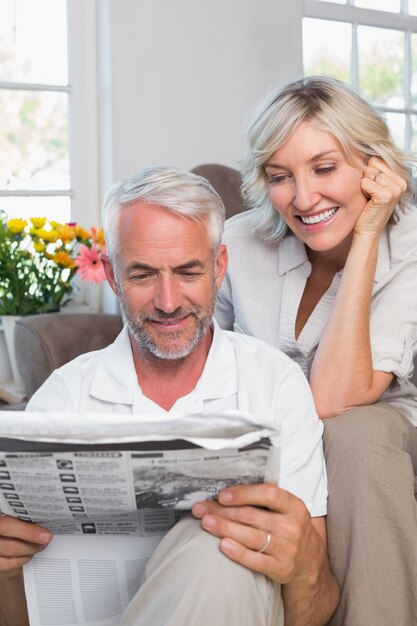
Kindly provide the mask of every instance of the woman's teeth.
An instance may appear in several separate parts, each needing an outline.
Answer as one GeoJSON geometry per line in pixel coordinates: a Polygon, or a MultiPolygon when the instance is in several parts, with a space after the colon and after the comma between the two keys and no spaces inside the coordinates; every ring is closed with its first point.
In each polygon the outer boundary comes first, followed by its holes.
{"type": "Polygon", "coordinates": [[[308,217],[300,216],[302,222],[309,225],[314,224],[328,220],[332,215],[334,215],[337,209],[333,208],[334,209],[327,210],[322,213],[319,214],[311,217],[308,217]]]}

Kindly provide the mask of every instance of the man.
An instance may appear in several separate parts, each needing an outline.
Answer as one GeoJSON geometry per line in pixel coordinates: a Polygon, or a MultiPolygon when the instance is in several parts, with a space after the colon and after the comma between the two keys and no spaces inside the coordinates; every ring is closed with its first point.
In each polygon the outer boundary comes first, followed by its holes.
{"type": "MultiPolygon", "coordinates": [[[[123,626],[155,625],[280,626],[285,622],[286,626],[312,626],[326,623],[338,602],[338,588],[328,566],[325,542],[326,481],[321,443],[322,425],[318,420],[307,382],[298,367],[282,353],[253,338],[220,330],[212,320],[216,294],[227,269],[227,250],[221,243],[225,209],[218,195],[203,178],[162,167],[144,170],[113,187],[106,196],[103,217],[108,255],[102,257],[108,281],[119,299],[127,324],[114,343],[104,350],[83,355],[53,373],[29,403],[29,410],[132,413],[172,412],[188,414],[241,409],[281,424],[281,450],[280,487],[270,484],[237,486],[222,491],[217,502],[201,502],[193,507],[193,516],[182,519],[162,540],[148,564],[146,578],[122,619],[123,626]]],[[[45,529],[4,516],[0,521],[0,603],[3,626],[24,626],[28,619],[15,603],[25,601],[21,585],[21,565],[46,546],[52,536],[45,529]]]]}

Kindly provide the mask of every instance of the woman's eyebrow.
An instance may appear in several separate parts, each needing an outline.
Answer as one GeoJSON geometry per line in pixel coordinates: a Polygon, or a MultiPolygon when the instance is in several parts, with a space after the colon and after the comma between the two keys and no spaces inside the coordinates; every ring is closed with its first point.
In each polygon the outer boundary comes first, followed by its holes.
{"type": "MultiPolygon", "coordinates": [[[[340,150],[339,150],[335,148],[334,149],[323,151],[312,156],[308,161],[309,162],[313,162],[322,158],[336,153],[340,153],[340,150]]],[[[282,169],[286,169],[285,166],[281,166],[279,163],[275,163],[269,162],[264,165],[264,168],[282,169]]]]}

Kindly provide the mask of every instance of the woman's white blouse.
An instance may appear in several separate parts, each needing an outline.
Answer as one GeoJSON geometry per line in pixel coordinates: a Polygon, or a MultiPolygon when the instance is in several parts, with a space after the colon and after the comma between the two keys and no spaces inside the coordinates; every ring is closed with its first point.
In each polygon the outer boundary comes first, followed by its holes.
{"type": "MultiPolygon", "coordinates": [[[[224,240],[229,252],[229,269],[220,291],[215,316],[221,327],[255,336],[281,349],[299,364],[308,378],[314,355],[332,309],[341,278],[342,272],[336,274],[330,287],[318,303],[296,341],[294,332],[297,311],[311,268],[303,243],[291,234],[276,244],[267,243],[254,233],[252,225],[253,211],[247,211],[233,217],[226,222],[224,240]]],[[[380,240],[371,311],[371,344],[374,369],[394,373],[395,379],[381,399],[393,403],[417,426],[417,388],[410,379],[414,369],[413,359],[417,352],[417,208],[401,216],[397,224],[387,226],[380,240]]]]}

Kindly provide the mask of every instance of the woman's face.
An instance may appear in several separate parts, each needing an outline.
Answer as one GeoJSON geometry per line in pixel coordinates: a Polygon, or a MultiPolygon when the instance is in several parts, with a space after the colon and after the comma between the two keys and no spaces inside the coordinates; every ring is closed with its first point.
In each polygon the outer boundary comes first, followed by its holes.
{"type": "Polygon", "coordinates": [[[354,226],[368,199],[362,194],[360,184],[364,163],[359,153],[355,157],[355,166],[349,163],[339,143],[331,133],[319,129],[306,120],[300,124],[287,141],[268,161],[265,166],[271,202],[293,233],[311,249],[317,252],[344,250],[351,237],[354,226]]]}

